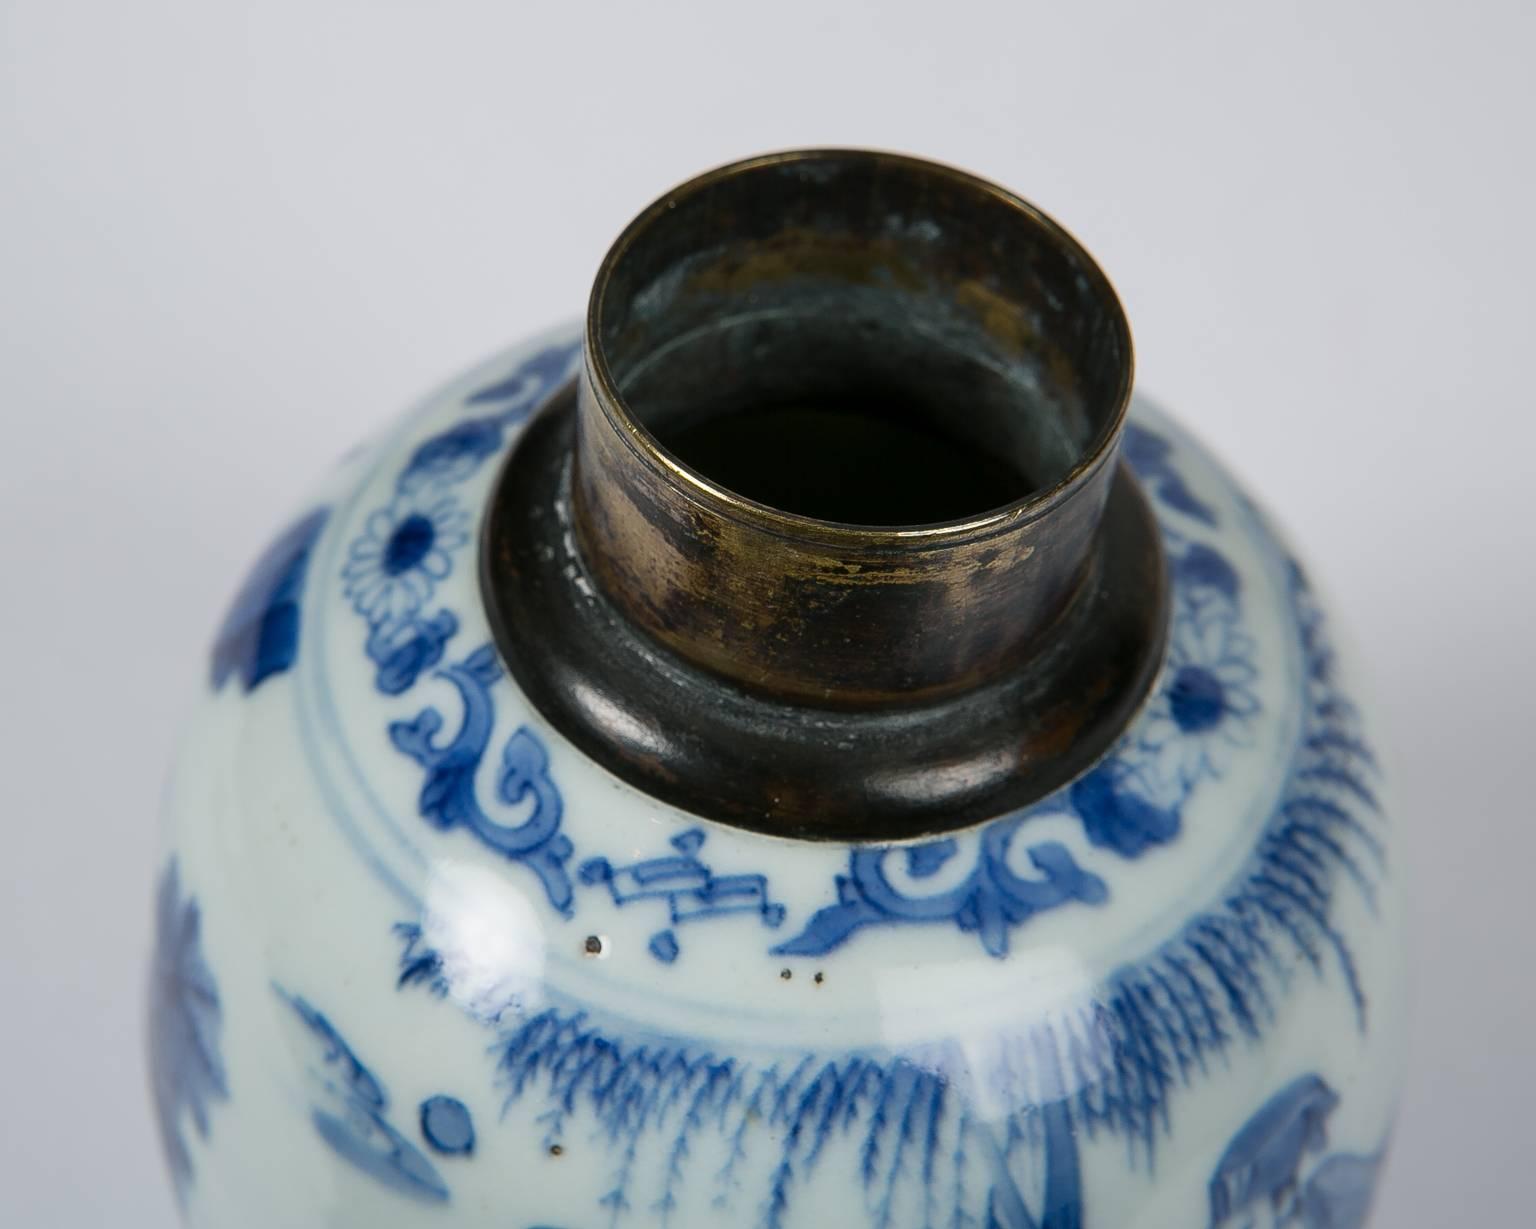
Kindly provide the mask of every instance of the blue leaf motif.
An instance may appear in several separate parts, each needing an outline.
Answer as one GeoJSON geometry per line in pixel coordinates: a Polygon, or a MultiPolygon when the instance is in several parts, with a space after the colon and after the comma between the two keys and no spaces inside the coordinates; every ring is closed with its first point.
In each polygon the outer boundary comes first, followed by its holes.
{"type": "Polygon", "coordinates": [[[230,1097],[221,1046],[223,1011],[217,983],[202,951],[202,915],[196,898],[183,895],[178,863],[172,858],[161,875],[157,897],[155,946],[150,985],[149,1054],[154,1105],[163,1149],[179,1198],[184,1198],[193,1176],[191,1157],[182,1133],[184,1114],[203,1138],[209,1135],[211,1106],[230,1097]]]}
{"type": "Polygon", "coordinates": [[[267,678],[288,671],[296,660],[299,640],[300,606],[310,554],[329,516],[329,508],[314,511],[284,531],[266,550],[255,564],[233,600],[213,646],[210,669],[212,685],[217,691],[231,676],[237,676],[246,692],[252,691],[267,678]]]}
{"type": "Polygon", "coordinates": [[[426,1156],[387,1121],[388,1097],[381,1083],[359,1059],[326,1016],[301,997],[273,987],[279,998],[291,1007],[310,1046],[310,1062],[307,1069],[313,1100],[311,1120],[320,1137],[344,1160],[388,1188],[427,1203],[439,1203],[449,1200],[448,1188],[426,1156]]]}
{"type": "Polygon", "coordinates": [[[413,453],[399,479],[401,490],[408,490],[420,484],[461,482],[470,478],[483,462],[499,450],[503,442],[504,428],[502,421],[495,417],[464,420],[423,442],[413,453]]]}

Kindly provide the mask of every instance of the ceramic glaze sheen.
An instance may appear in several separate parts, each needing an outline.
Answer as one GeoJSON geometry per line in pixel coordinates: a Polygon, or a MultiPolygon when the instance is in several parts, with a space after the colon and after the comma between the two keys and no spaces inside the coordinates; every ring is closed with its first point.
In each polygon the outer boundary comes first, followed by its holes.
{"type": "Polygon", "coordinates": [[[1388,1140],[1403,1047],[1400,903],[1382,787],[1349,670],[1309,578],[1267,520],[1208,454],[1150,404],[1134,402],[1124,452],[1154,506],[1171,580],[1171,633],[1152,695],[1109,756],[1067,787],[1022,811],[928,840],[889,845],[783,839],[675,811],[593,765],[545,724],[498,662],[478,584],[474,545],[493,479],[528,421],[579,365],[576,330],[541,337],[476,369],[339,466],[253,568],[214,644],[205,698],[172,781],[151,1004],[153,1088],[166,1150],[187,1223],[202,1229],[281,1225],[853,1229],[1187,1229],[1361,1226],[1388,1140]]]}

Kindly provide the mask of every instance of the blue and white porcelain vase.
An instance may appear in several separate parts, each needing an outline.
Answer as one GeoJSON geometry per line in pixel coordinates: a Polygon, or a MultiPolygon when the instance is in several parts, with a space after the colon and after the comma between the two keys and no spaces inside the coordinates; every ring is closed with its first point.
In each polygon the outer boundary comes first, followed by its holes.
{"type": "Polygon", "coordinates": [[[1072,238],[1023,200],[957,171],[891,155],[820,150],[759,158],[701,176],[642,213],[601,265],[586,321],[514,347],[452,383],[332,472],[254,564],[213,643],[208,688],[173,773],[150,999],[152,1090],[185,1223],[203,1229],[287,1226],[705,1229],[1343,1229],[1364,1224],[1387,1144],[1404,1052],[1402,905],[1370,725],[1308,573],[1231,476],[1165,414],[1131,395],[1130,333],[1107,281],[1072,238]]]}

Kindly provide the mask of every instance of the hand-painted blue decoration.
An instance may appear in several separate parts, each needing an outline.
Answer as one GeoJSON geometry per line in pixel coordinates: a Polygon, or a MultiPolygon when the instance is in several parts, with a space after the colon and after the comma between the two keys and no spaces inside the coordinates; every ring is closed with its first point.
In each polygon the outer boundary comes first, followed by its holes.
{"type": "MultiPolygon", "coordinates": [[[[1089,843],[1131,860],[1178,837],[1184,808],[1202,783],[1222,779],[1234,751],[1246,743],[1259,703],[1255,694],[1254,643],[1241,626],[1241,580],[1233,566],[1215,548],[1169,533],[1174,605],[1167,666],[1142,722],[1107,758],[1066,790],[1031,809],[996,822],[984,831],[974,872],[959,886],[932,895],[898,889],[885,871],[894,848],[864,848],[851,851],[847,870],[836,879],[837,903],[819,911],[797,937],[772,950],[781,955],[824,955],[842,944],[855,930],[872,925],[920,923],[950,925],[977,935],[990,955],[1006,956],[1009,931],[1042,910],[1074,902],[1097,904],[1107,899],[1104,881],[1080,868],[1069,851],[1057,841],[1020,845],[1043,878],[1022,878],[1006,865],[1020,827],[1043,817],[1065,813],[1078,820],[1089,843]]],[[[936,875],[960,850],[953,837],[903,849],[908,876],[915,881],[936,875]]]]}
{"type": "Polygon", "coordinates": [[[1338,1105],[1338,1097],[1318,1075],[1302,1076],[1273,1095],[1235,1136],[1218,1163],[1210,1184],[1211,1224],[1220,1226],[1242,1210],[1267,1202],[1277,1212],[1296,1191],[1299,1172],[1307,1153],[1321,1152],[1326,1146],[1326,1121],[1338,1105]]]}
{"type": "MultiPolygon", "coordinates": [[[[975,869],[959,885],[930,895],[908,895],[893,885],[886,873],[885,862],[899,851],[889,848],[857,848],[850,854],[849,871],[837,880],[838,903],[818,911],[796,937],[771,949],[775,955],[820,956],[840,946],[855,930],[870,925],[948,923],[977,935],[986,951],[997,957],[1007,954],[1010,929],[1040,912],[1074,902],[1101,904],[1108,898],[1104,881],[1082,869],[1060,842],[1046,841],[1029,846],[1027,855],[1040,877],[1021,877],[1008,864],[1011,846],[1025,818],[1019,816],[989,825],[980,835],[975,869]]],[[[923,853],[920,846],[916,862],[928,875],[936,852],[923,853]]],[[[954,841],[938,842],[946,859],[954,841]]]]}
{"type": "Polygon", "coordinates": [[[451,573],[454,555],[469,541],[469,515],[452,489],[473,477],[485,461],[501,449],[507,429],[525,419],[570,372],[578,349],[572,344],[541,350],[504,380],[470,395],[467,404],[500,404],[496,413],[458,422],[417,446],[398,478],[394,500],[370,515],[361,534],[351,545],[343,573],[345,594],[370,627],[364,650],[377,668],[376,685],[386,695],[402,694],[442,660],[447,642],[458,630],[459,620],[454,611],[427,609],[437,585],[451,573]]]}
{"type": "Polygon", "coordinates": [[[467,396],[466,404],[476,406],[497,405],[498,409],[492,414],[463,420],[426,441],[416,448],[399,479],[400,490],[407,491],[430,485],[454,485],[469,479],[485,460],[500,450],[507,429],[524,421],[571,372],[580,347],[573,343],[546,348],[521,364],[512,374],[467,396]]]}
{"type": "Polygon", "coordinates": [[[289,670],[297,657],[302,593],[311,550],[327,520],[330,510],[321,508],[301,519],[272,542],[251,570],[234,599],[217,636],[211,654],[211,683],[217,691],[232,676],[237,676],[247,693],[269,677],[289,670]]]}
{"type": "Polygon", "coordinates": [[[469,540],[469,515],[454,496],[431,488],[402,494],[369,517],[363,535],[353,542],[342,573],[346,595],[370,627],[365,651],[378,668],[376,684],[386,694],[398,694],[413,685],[419,676],[441,659],[446,642],[458,628],[457,616],[448,611],[423,613],[437,583],[450,575],[453,554],[469,540]]]}
{"type": "Polygon", "coordinates": [[[157,894],[156,935],[150,982],[149,1054],[153,1094],[160,1138],[179,1198],[184,1198],[193,1176],[191,1158],[182,1133],[182,1115],[187,1113],[201,1138],[209,1136],[209,1110],[212,1102],[228,1100],[229,1090],[221,1049],[222,1011],[216,982],[202,952],[201,913],[196,899],[182,895],[178,865],[173,858],[162,873],[157,894]]]}
{"type": "Polygon", "coordinates": [[[376,684],[379,690],[388,695],[400,694],[412,687],[421,675],[436,666],[443,656],[446,643],[458,630],[458,620],[452,612],[443,610],[427,618],[376,627],[371,631],[366,647],[367,654],[377,667],[376,684]]]}
{"type": "Polygon", "coordinates": [[[277,989],[278,996],[292,1008],[310,1045],[309,1077],[315,1100],[310,1119],[323,1139],[342,1158],[367,1175],[395,1191],[427,1203],[442,1203],[450,1197],[448,1188],[428,1159],[387,1121],[388,1097],[382,1085],[356,1056],[327,1018],[302,998],[277,989]]]}
{"type": "Polygon", "coordinates": [[[467,397],[467,404],[502,404],[501,415],[517,414],[519,422],[542,398],[544,393],[566,378],[579,351],[579,343],[569,342],[545,348],[523,363],[507,378],[482,388],[467,397]]]}
{"type": "Polygon", "coordinates": [[[461,1101],[445,1095],[435,1095],[422,1102],[419,1113],[422,1134],[432,1148],[442,1155],[463,1156],[473,1153],[475,1138],[472,1117],[461,1101]]]}
{"type": "MultiPolygon", "coordinates": [[[[717,1052],[692,1040],[623,1035],[575,1011],[487,1012],[480,1017],[497,1032],[500,1071],[509,1103],[537,1097],[548,1143],[559,1142],[570,1118],[608,1144],[615,1168],[601,1203],[615,1222],[633,1207],[663,1215],[695,1181],[716,1182],[722,1208],[762,1209],[761,1225],[778,1226],[832,1139],[854,1139],[872,1224],[888,1223],[901,1173],[920,1173],[933,1224],[991,1225],[994,1229],[1082,1229],[1076,1141],[1103,1133],[1124,1138],[1150,1169],[1170,1122],[1175,1092],[1222,1071],[1233,1045],[1261,1040],[1279,1017],[1272,1007],[1295,981],[1298,957],[1324,977],[1330,952],[1365,1026],[1365,1005],[1349,949],[1331,916],[1340,884],[1351,884],[1369,901],[1382,863],[1370,783],[1374,771],[1355,711],[1333,677],[1332,654],[1303,574],[1292,568],[1291,593],[1308,688],[1298,748],[1263,838],[1234,884],[1163,947],[1114,973],[1095,993],[1093,1010],[1031,1025],[1023,1035],[998,1037],[994,1053],[914,1056],[808,1052],[771,1061],[717,1052]],[[688,1166],[696,1135],[724,1132],[733,1159],[723,1172],[694,1175],[688,1166]],[[1003,1090],[1014,1111],[1004,1122],[978,1120],[967,1088],[1003,1090]],[[1012,1157],[1029,1148],[1046,1183],[1030,1198],[1015,1179],[1012,1157]],[[661,1173],[635,1165],[643,1145],[669,1157],[661,1173]],[[747,1173],[762,1175],[767,1189],[742,1190],[747,1173]]],[[[1212,1183],[1213,1212],[1229,1222],[1289,1184],[1303,1229],[1356,1229],[1374,1179],[1376,1160],[1333,1156],[1292,1180],[1292,1155],[1309,1156],[1334,1096],[1320,1080],[1294,1084],[1235,1141],[1212,1183]]],[[[908,848],[866,850],[844,894],[786,947],[825,951],[861,925],[930,921],[966,927],[1004,951],[1010,926],[1009,893],[973,870],[964,889],[936,894],[928,918],[914,916],[909,894],[889,891],[887,859],[899,858],[914,884],[948,873],[967,845],[955,837],[908,848]]],[[[414,927],[404,927],[400,986],[423,986],[446,998],[450,973],[414,927]]],[[[1024,816],[985,828],[978,858],[1002,863],[1001,843],[1020,838],[1024,816]]],[[[1079,873],[1062,863],[1055,876],[1080,886],[1079,873]]],[[[1061,887],[1048,877],[1035,886],[1049,894],[1061,887]]],[[[1161,761],[1141,762],[1148,777],[1161,761]]]]}
{"type": "MultiPolygon", "coordinates": [[[[767,927],[776,928],[783,922],[785,907],[771,900],[766,878],[760,874],[715,875],[697,856],[706,839],[702,829],[692,828],[672,838],[671,843],[677,853],[641,861],[616,869],[605,858],[593,858],[582,864],[579,872],[582,883],[606,885],[616,905],[623,906],[639,900],[664,900],[668,905],[669,919],[674,926],[731,914],[756,913],[767,927]]],[[[655,933],[648,946],[652,955],[663,963],[674,963],[679,953],[679,943],[670,929],[655,933]]]]}
{"type": "MultiPolygon", "coordinates": [[[[1088,1100],[1062,1092],[1069,1054],[1075,1056],[1074,1077],[1110,1057],[1046,1026],[1001,1047],[992,1066],[954,1055],[952,1068],[989,1084],[1004,1080],[1026,1098],[1016,1115],[1004,1122],[982,1122],[950,1076],[950,1058],[940,1053],[920,1062],[903,1055],[793,1053],[767,1063],[719,1054],[686,1039],[621,1037],[593,1024],[584,1013],[548,1009],[529,1016],[513,1012],[486,1019],[498,1032],[498,1068],[509,1105],[537,1096],[546,1149],[562,1143],[570,1121],[580,1118],[581,1139],[607,1144],[615,1164],[597,1203],[615,1225],[638,1207],[642,1223],[664,1223],[693,1182],[711,1183],[721,1221],[780,1229],[802,1185],[833,1150],[852,1161],[847,1180],[863,1187],[872,1225],[888,1225],[910,1193],[901,1184],[920,1174],[934,1225],[993,1225],[1000,1229],[1080,1229],[1082,1222],[1077,1135],[1086,1128],[1088,1100]],[[1011,1172],[1016,1152],[1033,1150],[1047,1175],[1036,1218],[1011,1172]],[[696,1173],[692,1162],[699,1140],[722,1136],[729,1146],[727,1164],[696,1173]],[[663,1155],[664,1165],[636,1165],[643,1147],[646,1156],[663,1155]],[[833,1148],[852,1139],[855,1149],[833,1148]]],[[[421,947],[419,930],[405,926],[400,985],[425,985],[442,998],[451,993],[441,961],[421,947]]],[[[1138,1100],[1126,1109],[1161,1124],[1163,1106],[1138,1100]]]]}
{"type": "Polygon", "coordinates": [[[430,672],[455,684],[465,711],[453,739],[437,742],[445,720],[437,707],[427,707],[410,720],[393,722],[388,729],[393,744],[427,770],[417,809],[425,820],[443,831],[461,826],[498,853],[535,871],[555,909],[569,915],[573,892],[566,866],[573,849],[560,829],[563,807],[541,739],[526,726],[515,731],[503,745],[494,801],[480,799],[475,779],[488,748],[496,719],[491,689],[503,674],[489,644],[456,663],[442,666],[448,644],[461,627],[460,617],[452,610],[431,607],[438,587],[470,540],[470,517],[454,487],[470,479],[502,446],[507,429],[526,418],[571,371],[579,347],[568,344],[541,350],[506,378],[467,397],[467,404],[498,406],[494,414],[461,420],[419,445],[398,477],[394,499],[369,516],[341,571],[345,594],[369,626],[364,651],[376,667],[375,684],[384,695],[404,695],[430,672]],[[518,813],[515,822],[502,822],[490,809],[503,804],[518,813]]]}
{"type": "Polygon", "coordinates": [[[538,736],[525,726],[515,731],[503,746],[497,782],[498,801],[524,812],[517,823],[500,823],[482,808],[475,780],[488,747],[495,720],[490,689],[503,674],[492,645],[483,646],[461,662],[442,668],[437,674],[455,685],[465,713],[455,736],[444,743],[436,740],[445,723],[437,707],[424,708],[413,720],[392,722],[388,732],[396,748],[415,759],[428,773],[417,803],[422,818],[443,831],[463,826],[490,849],[535,871],[553,907],[565,915],[572,910],[572,886],[566,868],[573,846],[560,830],[563,806],[560,794],[548,772],[547,754],[538,736]]]}
{"type": "Polygon", "coordinates": [[[1327,1121],[1338,1105],[1338,1096],[1319,1075],[1309,1074],[1298,1078],[1274,1094],[1239,1130],[1218,1162],[1210,1184],[1211,1228],[1218,1229],[1243,1217],[1245,1226],[1255,1225],[1254,1216],[1267,1212],[1274,1226],[1298,1224],[1304,1229],[1360,1229],[1369,1210],[1381,1159],[1338,1152],[1318,1162],[1303,1181],[1308,1155],[1323,1153],[1327,1145],[1327,1121]]]}
{"type": "Polygon", "coordinates": [[[1073,1132],[1071,1112],[1063,1100],[1051,1100],[1039,1112],[1046,1175],[1039,1220],[1030,1213],[1026,1199],[1009,1171],[1004,1150],[995,1148],[997,1173],[988,1197],[987,1229],[1083,1229],[1082,1185],[1077,1141],[1073,1132]]]}
{"type": "MultiPolygon", "coordinates": [[[[604,1204],[615,1217],[632,1205],[633,1162],[642,1134],[660,1132],[672,1158],[653,1206],[664,1209],[676,1202],[692,1134],[710,1124],[731,1134],[733,1156],[745,1158],[757,1143],[780,1151],[758,1171],[772,1174],[763,1224],[779,1225],[802,1175],[814,1167],[832,1131],[863,1130],[861,1177],[879,1224],[901,1166],[921,1166],[926,1190],[938,1191],[940,1168],[949,1167],[954,1221],[1007,1229],[1081,1229],[1075,1138],[1103,1130],[1139,1142],[1150,1165],[1174,1089],[1207,1075],[1237,1038],[1258,1039],[1275,1017],[1266,1008],[1293,978],[1297,953],[1321,975],[1331,949],[1364,1021],[1364,1005],[1348,948],[1329,918],[1339,882],[1350,881],[1369,899],[1382,848],[1370,825],[1372,764],[1354,710],[1333,679],[1332,654],[1304,577],[1293,567],[1292,594],[1308,679],[1306,718],[1290,777],[1250,867],[1216,908],[1193,917],[1178,938],[1102,986],[1092,1019],[1056,1021],[1001,1047],[992,1073],[971,1071],[971,1078],[1038,1090],[1002,1133],[973,1119],[967,1101],[945,1077],[942,1059],[917,1070],[906,1059],[812,1055],[764,1068],[679,1041],[671,1045],[611,1035],[574,1014],[513,1018],[503,1033],[502,1072],[513,1100],[541,1088],[552,1141],[558,1140],[565,1118],[583,1108],[594,1115],[620,1160],[604,1204]],[[1007,1156],[1032,1138],[1043,1151],[1047,1186],[1035,1213],[1010,1175],[1007,1156]],[[1064,1058],[1071,1055],[1073,1095],[1062,1095],[1064,1058]],[[651,1116],[630,1112],[636,1104],[658,1107],[651,1116]]],[[[961,842],[948,838],[904,850],[864,850],[867,885],[854,884],[786,948],[826,949],[866,922],[919,921],[906,894],[887,894],[883,859],[901,855],[914,882],[934,877],[961,855],[961,842]]],[[[1356,1229],[1375,1176],[1375,1160],[1331,1157],[1301,1186],[1295,1205],[1306,1229],[1356,1229]]],[[[1285,1131],[1264,1127],[1236,1146],[1221,1175],[1229,1209],[1288,1170],[1285,1131]]],[[[985,886],[967,910],[964,889],[935,897],[930,919],[968,926],[1003,951],[1012,919],[1006,909],[981,906],[994,889],[985,886]]],[[[1264,1122],[1312,1128],[1326,1115],[1331,1091],[1304,1080],[1264,1122]]],[[[448,992],[441,963],[410,941],[400,981],[448,992]]],[[[1019,816],[983,831],[995,843],[1014,839],[1024,819],[1019,816]]],[[[1204,596],[1228,600],[1233,586],[1222,581],[1204,596]]],[[[1137,771],[1150,777],[1158,762],[1142,761],[1137,771]]],[[[1208,756],[1197,771],[1217,771],[1208,756]]]]}
{"type": "Polygon", "coordinates": [[[1370,1157],[1343,1153],[1332,1155],[1317,1166],[1302,1189],[1296,1205],[1303,1229],[1363,1229],[1369,1215],[1383,1158],[1381,1152],[1370,1157]]]}
{"type": "Polygon", "coordinates": [[[1214,526],[1217,522],[1213,509],[1193,494],[1172,461],[1172,445],[1160,435],[1135,422],[1126,422],[1121,454],[1145,484],[1164,504],[1202,523],[1214,526]]]}

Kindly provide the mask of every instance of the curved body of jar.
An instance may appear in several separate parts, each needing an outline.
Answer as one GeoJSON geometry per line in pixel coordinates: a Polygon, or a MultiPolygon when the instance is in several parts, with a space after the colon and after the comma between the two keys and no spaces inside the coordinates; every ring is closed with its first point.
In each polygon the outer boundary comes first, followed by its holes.
{"type": "Polygon", "coordinates": [[[581,362],[575,329],[549,335],[480,366],[338,467],[252,572],[214,646],[210,685],[173,777],[152,992],[152,1056],[158,1117],[188,1224],[204,1229],[282,1225],[539,1227],[1149,1229],[1361,1225],[1387,1142],[1405,1043],[1399,889],[1369,727],[1310,580],[1274,529],[1217,463],[1155,407],[1133,402],[1122,453],[1154,510],[1168,573],[1168,638],[1148,698],[1105,758],[1039,802],[944,834],[899,841],[800,840],[698,817],[601,768],[546,721],[498,656],[477,573],[475,545],[501,462],[581,362]]]}

